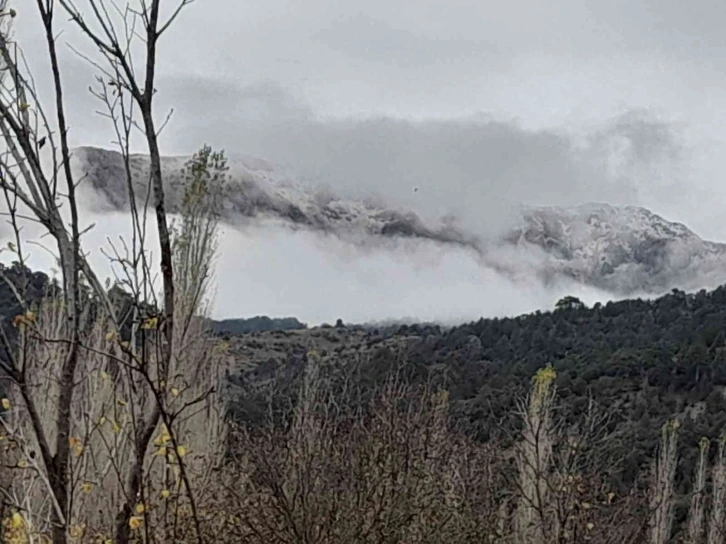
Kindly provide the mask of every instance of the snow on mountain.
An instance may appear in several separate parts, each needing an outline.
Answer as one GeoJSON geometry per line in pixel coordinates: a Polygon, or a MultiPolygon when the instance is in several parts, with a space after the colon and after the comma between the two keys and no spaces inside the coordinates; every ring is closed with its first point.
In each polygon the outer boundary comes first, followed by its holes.
{"type": "Polygon", "coordinates": [[[505,242],[522,246],[535,246],[543,249],[549,256],[549,264],[580,281],[617,293],[659,293],[673,288],[692,289],[715,286],[726,281],[726,244],[704,241],[682,224],[669,221],[641,207],[631,206],[620,207],[599,203],[590,203],[570,208],[548,207],[529,208],[523,215],[523,225],[506,237],[505,242]]]}
{"type": "MultiPolygon", "coordinates": [[[[703,240],[682,224],[671,222],[641,207],[590,203],[572,207],[522,207],[504,234],[473,232],[445,221],[436,225],[428,224],[412,211],[386,208],[381,202],[342,199],[327,189],[304,187],[291,181],[266,161],[258,159],[231,160],[223,214],[225,221],[240,226],[262,220],[273,220],[295,229],[306,229],[340,237],[358,244],[374,243],[378,240],[406,237],[468,247],[479,255],[482,264],[514,278],[535,276],[547,284],[569,278],[619,295],[656,294],[675,288],[690,290],[714,287],[726,281],[726,245],[703,240]]],[[[97,211],[116,211],[128,208],[127,185],[122,155],[114,151],[85,147],[75,150],[73,166],[77,173],[86,176],[85,184],[94,190],[87,193],[97,211]]],[[[182,173],[187,157],[166,157],[163,161],[170,210],[174,211],[180,202],[182,173]]],[[[148,178],[148,157],[134,154],[130,159],[135,187],[143,196],[148,178]]]]}

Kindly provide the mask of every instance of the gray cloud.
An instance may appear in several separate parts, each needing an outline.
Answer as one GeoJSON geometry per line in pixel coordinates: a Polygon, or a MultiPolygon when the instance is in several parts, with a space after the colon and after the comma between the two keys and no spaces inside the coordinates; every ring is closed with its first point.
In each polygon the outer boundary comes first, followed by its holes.
{"type": "MultiPolygon", "coordinates": [[[[616,0],[608,2],[572,0],[518,0],[496,4],[466,0],[424,0],[413,3],[402,0],[371,0],[363,4],[316,0],[303,3],[284,0],[237,2],[230,0],[209,0],[191,5],[165,37],[160,49],[160,74],[234,79],[238,84],[247,85],[257,81],[274,80],[302,90],[311,99],[314,109],[325,113],[391,113],[403,115],[455,115],[487,110],[525,118],[527,123],[560,122],[574,110],[587,118],[616,115],[624,108],[661,105],[678,112],[687,112],[711,123],[702,105],[723,104],[723,96],[726,12],[719,2],[700,0],[685,3],[678,0],[616,0]]],[[[18,18],[18,34],[32,58],[39,59],[43,50],[35,14],[24,8],[18,18]]],[[[76,32],[65,32],[62,37],[77,45],[81,43],[76,32]]]]}
{"type": "Polygon", "coordinates": [[[484,116],[470,116],[457,119],[415,121],[378,116],[365,119],[327,119],[313,115],[311,107],[273,83],[236,89],[232,83],[219,84],[197,79],[178,78],[169,83],[171,101],[182,106],[170,138],[174,148],[192,152],[202,141],[231,151],[268,159],[300,182],[327,187],[346,196],[383,198],[388,204],[414,209],[430,220],[453,214],[483,234],[505,222],[512,206],[523,203],[537,205],[570,205],[594,200],[622,204],[653,204],[666,183],[670,192],[683,189],[669,178],[688,155],[672,125],[642,110],[629,112],[598,127],[580,141],[562,130],[527,130],[514,121],[497,120],[484,116]],[[194,116],[184,113],[192,110],[192,105],[206,115],[194,116]]]}
{"type": "Polygon", "coordinates": [[[595,146],[602,144],[606,145],[613,141],[625,141],[627,146],[626,157],[628,164],[635,166],[639,164],[650,164],[663,161],[665,159],[675,162],[682,158],[683,153],[682,144],[679,140],[673,126],[652,117],[647,110],[640,109],[628,111],[617,117],[610,123],[594,134],[592,139],[595,146]]]}
{"type": "Polygon", "coordinates": [[[380,63],[400,68],[417,68],[436,65],[441,63],[486,57],[500,57],[501,53],[495,41],[482,36],[473,39],[459,35],[450,35],[439,37],[422,33],[420,29],[396,27],[384,19],[378,18],[359,12],[338,19],[331,24],[313,33],[311,37],[314,42],[324,45],[334,52],[360,61],[380,63]]]}

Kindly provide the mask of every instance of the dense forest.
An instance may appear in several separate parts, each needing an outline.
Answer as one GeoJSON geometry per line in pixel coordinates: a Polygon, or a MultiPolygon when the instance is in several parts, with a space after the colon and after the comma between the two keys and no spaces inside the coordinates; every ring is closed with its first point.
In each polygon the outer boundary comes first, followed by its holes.
{"type": "Polygon", "coordinates": [[[457,415],[484,439],[506,431],[517,400],[524,393],[537,369],[551,363],[556,371],[558,396],[563,417],[571,423],[587,409],[590,397],[608,413],[610,425],[622,442],[623,476],[628,481],[652,458],[662,424],[670,417],[682,419],[682,441],[693,449],[684,451],[684,472],[689,475],[700,437],[717,438],[726,426],[724,327],[726,323],[726,287],[707,293],[688,294],[677,291],[652,301],[628,300],[587,308],[573,298],[552,312],[536,313],[515,318],[482,320],[439,333],[409,327],[407,333],[420,335],[420,340],[409,349],[408,359],[425,368],[436,367],[437,374],[445,378],[455,403],[457,415]]]}

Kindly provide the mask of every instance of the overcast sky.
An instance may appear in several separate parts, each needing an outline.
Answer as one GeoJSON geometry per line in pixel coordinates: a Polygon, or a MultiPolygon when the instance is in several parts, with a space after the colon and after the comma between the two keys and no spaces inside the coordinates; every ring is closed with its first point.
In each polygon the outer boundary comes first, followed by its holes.
{"type": "MultiPolygon", "coordinates": [[[[614,189],[576,190],[576,199],[629,199],[688,223],[701,235],[726,240],[726,223],[719,220],[726,189],[721,181],[726,135],[726,4],[715,0],[613,0],[608,2],[573,0],[517,0],[497,3],[457,0],[370,0],[363,3],[328,0],[198,0],[187,8],[161,46],[159,68],[160,107],[175,107],[176,115],[162,143],[166,153],[189,153],[206,141],[237,154],[260,154],[279,162],[299,163],[299,141],[288,142],[292,124],[321,129],[332,120],[383,117],[416,121],[449,120],[438,141],[434,136],[440,126],[426,124],[423,138],[403,131],[382,130],[381,147],[398,151],[403,135],[410,153],[371,154],[366,161],[396,156],[396,176],[410,166],[411,177],[426,177],[415,169],[415,157],[424,147],[433,168],[451,171],[448,203],[468,198],[471,180],[499,186],[512,182],[501,174],[516,165],[524,190],[507,195],[518,201],[537,184],[539,193],[573,196],[569,186],[598,187],[602,183],[564,148],[596,133],[611,151],[630,143],[626,172],[620,164],[614,189]],[[452,140],[461,146],[495,149],[500,158],[490,172],[476,161],[457,162],[451,153],[431,157],[432,147],[451,147],[452,140]],[[484,138],[463,121],[459,135],[450,122],[472,117],[497,121],[499,138],[489,130],[484,138]],[[528,163],[539,170],[547,153],[552,155],[542,176],[522,172],[528,163]]],[[[92,81],[92,71],[68,51],[65,57],[75,142],[102,145],[111,140],[104,121],[95,115],[86,88],[92,81]]],[[[17,32],[32,60],[39,59],[40,42],[34,10],[21,10],[17,32]]],[[[301,165],[300,175],[321,177],[324,182],[345,184],[352,178],[337,164],[325,165],[301,165]]],[[[305,155],[326,155],[330,141],[309,137],[305,155]]],[[[597,168],[614,159],[590,142],[597,168]]],[[[345,127],[347,141],[359,143],[359,126],[345,127]]],[[[370,171],[388,186],[396,183],[385,172],[370,171]]],[[[70,31],[62,39],[77,46],[83,42],[70,31]]]]}
{"type": "MultiPolygon", "coordinates": [[[[303,180],[331,185],[341,192],[364,194],[372,192],[429,216],[458,213],[470,221],[486,221],[507,203],[566,204],[595,200],[644,205],[695,230],[701,236],[726,242],[724,167],[726,160],[726,3],[718,0],[515,0],[495,3],[470,0],[368,0],[364,2],[269,0],[198,0],[188,7],[163,41],[159,58],[159,118],[173,105],[175,114],[161,141],[164,153],[190,153],[206,142],[234,154],[260,156],[287,168],[303,180]],[[414,198],[413,185],[422,188],[414,198]]],[[[109,145],[110,133],[86,90],[94,75],[89,66],[66,49],[63,57],[74,144],[109,145]]],[[[37,13],[22,5],[16,29],[41,83],[45,77],[37,13]]],[[[82,47],[79,35],[68,31],[60,39],[82,47]]]]}
{"type": "MultiPolygon", "coordinates": [[[[363,2],[268,0],[198,0],[187,8],[162,44],[159,67],[160,107],[174,106],[177,112],[163,143],[166,153],[191,152],[205,140],[239,154],[263,153],[273,160],[289,160],[291,152],[255,143],[260,121],[301,120],[321,122],[344,118],[392,117],[405,120],[458,119],[481,115],[508,124],[521,135],[504,134],[511,164],[526,164],[534,150],[511,142],[516,137],[531,141],[534,131],[552,131],[579,136],[610,130],[628,114],[632,125],[620,124],[618,137],[638,138],[639,151],[661,145],[664,134],[671,140],[665,154],[680,150],[678,171],[672,161],[654,175],[652,163],[629,182],[631,194],[665,213],[687,222],[703,235],[726,240],[726,225],[721,225],[719,198],[705,198],[709,191],[726,197],[720,178],[726,126],[726,4],[715,0],[617,0],[606,2],[574,0],[518,0],[496,3],[456,0],[370,0],[363,2]],[[656,181],[676,191],[665,198],[648,188],[656,181]],[[688,200],[673,206],[673,197],[688,200]]],[[[65,55],[70,102],[74,111],[75,142],[105,144],[111,139],[103,120],[95,116],[86,89],[93,75],[83,62],[69,52],[65,55]]],[[[18,18],[18,34],[32,60],[40,59],[36,14],[29,8],[18,18]]],[[[478,163],[461,167],[464,178],[496,179],[498,172],[485,172],[478,163]]],[[[579,174],[564,181],[552,176],[539,182],[556,194],[559,182],[596,185],[579,174]]],[[[554,151],[552,170],[569,167],[560,149],[554,151]]],[[[78,35],[68,31],[62,39],[79,46],[78,35]]],[[[544,154],[554,146],[541,138],[539,146],[544,154]]],[[[324,173],[328,178],[344,177],[337,171],[324,173]]],[[[453,179],[453,192],[462,184],[453,179]]]]}

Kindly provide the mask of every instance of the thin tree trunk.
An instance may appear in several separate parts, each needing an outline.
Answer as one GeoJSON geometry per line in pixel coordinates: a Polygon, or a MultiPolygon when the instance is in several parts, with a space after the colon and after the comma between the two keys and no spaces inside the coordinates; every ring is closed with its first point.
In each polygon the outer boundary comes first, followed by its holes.
{"type": "MultiPolygon", "coordinates": [[[[150,158],[150,175],[160,248],[160,265],[162,276],[164,295],[164,314],[159,327],[164,337],[161,352],[162,359],[159,370],[159,380],[166,381],[172,355],[174,334],[174,289],[171,239],[167,221],[160,152],[152,108],[154,90],[156,50],[158,36],[159,0],[154,0],[150,9],[147,30],[147,60],[145,82],[143,94],[138,101],[141,111],[150,158]]],[[[126,503],[117,516],[116,525],[116,543],[127,543],[130,537],[129,522],[132,512],[132,503],[139,494],[143,477],[143,466],[145,454],[161,415],[163,395],[160,395],[149,418],[143,425],[137,439],[136,455],[126,483],[126,503]]]]}
{"type": "Polygon", "coordinates": [[[140,430],[136,440],[136,447],[134,461],[132,468],[130,469],[125,487],[127,500],[122,509],[116,516],[115,538],[114,541],[118,544],[129,542],[131,536],[129,522],[133,512],[133,504],[140,491],[143,477],[143,464],[147,448],[162,412],[158,403],[154,407],[153,412],[144,428],[140,430]]]}
{"type": "Polygon", "coordinates": [[[70,153],[67,136],[67,127],[63,99],[63,89],[57,55],[53,25],[54,6],[50,3],[44,6],[42,0],[37,0],[43,21],[53,77],[56,102],[56,112],[60,134],[61,148],[61,156],[66,180],[67,194],[71,216],[71,231],[70,250],[64,256],[64,288],[65,308],[70,334],[68,350],[61,374],[61,387],[58,400],[56,423],[56,451],[53,462],[54,467],[51,482],[58,505],[65,518],[66,522],[62,523],[60,519],[53,519],[53,544],[63,544],[67,543],[67,522],[70,513],[69,474],[70,440],[72,417],[72,406],[79,349],[80,290],[79,285],[80,270],[79,261],[79,220],[75,192],[75,184],[70,165],[70,153]]]}

